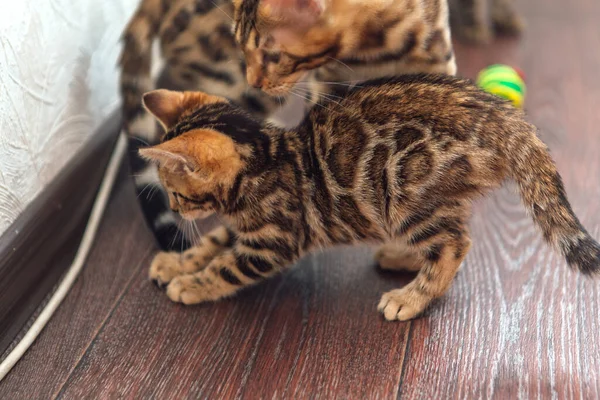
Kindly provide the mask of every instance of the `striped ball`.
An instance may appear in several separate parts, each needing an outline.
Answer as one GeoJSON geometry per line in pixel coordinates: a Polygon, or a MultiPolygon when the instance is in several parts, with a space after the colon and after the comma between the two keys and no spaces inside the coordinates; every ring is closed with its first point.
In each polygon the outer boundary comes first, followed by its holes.
{"type": "Polygon", "coordinates": [[[484,90],[488,92],[511,101],[515,107],[522,107],[525,99],[526,89],[522,73],[508,66],[498,64],[487,67],[480,72],[477,79],[477,84],[484,90]]]}

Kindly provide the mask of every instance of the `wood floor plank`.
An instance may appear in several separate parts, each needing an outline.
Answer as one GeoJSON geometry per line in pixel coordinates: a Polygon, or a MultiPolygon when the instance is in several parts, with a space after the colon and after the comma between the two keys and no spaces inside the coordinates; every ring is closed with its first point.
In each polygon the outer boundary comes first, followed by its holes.
{"type": "MultiPolygon", "coordinates": [[[[514,190],[505,189],[478,205],[471,225],[474,238],[474,246],[449,295],[427,317],[413,322],[399,397],[410,399],[437,398],[600,398],[600,284],[586,279],[569,270],[563,260],[544,243],[523,208],[514,190]]],[[[565,2],[542,0],[529,0],[520,3],[528,19],[529,29],[521,41],[505,40],[485,48],[458,47],[459,66],[464,75],[475,77],[477,71],[491,63],[507,63],[525,69],[529,91],[527,105],[531,121],[541,128],[541,137],[550,147],[564,181],[574,209],[594,237],[600,240],[600,78],[600,28],[596,22],[600,12],[600,3],[589,1],[565,2]]]]}
{"type": "Polygon", "coordinates": [[[155,248],[153,240],[144,224],[127,168],[122,168],[110,200],[94,246],[84,268],[66,298],[41,334],[21,360],[0,384],[0,399],[48,399],[58,392],[112,310],[116,302],[125,289],[143,260],[148,258],[155,248]]]}
{"type": "Polygon", "coordinates": [[[318,394],[328,398],[335,396],[382,397],[396,391],[405,348],[409,324],[387,324],[375,310],[381,292],[403,284],[407,279],[376,271],[370,250],[354,249],[308,257],[294,270],[261,286],[248,290],[239,296],[219,303],[190,307],[173,304],[157,289],[148,282],[145,270],[141,272],[116,311],[74,373],[61,394],[63,398],[259,398],[308,398],[318,394]]]}

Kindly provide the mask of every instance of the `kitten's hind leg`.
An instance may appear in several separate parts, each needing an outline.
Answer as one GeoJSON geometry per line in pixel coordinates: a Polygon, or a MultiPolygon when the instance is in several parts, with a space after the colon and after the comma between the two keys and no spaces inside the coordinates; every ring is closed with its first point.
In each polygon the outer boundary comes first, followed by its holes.
{"type": "Polygon", "coordinates": [[[382,296],[378,309],[388,321],[398,320],[403,321],[414,318],[423,312],[432,300],[445,294],[453,280],[470,247],[471,242],[466,232],[459,234],[453,233],[442,240],[438,239],[425,246],[421,246],[421,251],[426,262],[414,280],[401,289],[396,289],[386,293],[382,296]]]}
{"type": "Polygon", "coordinates": [[[234,233],[224,226],[220,226],[201,238],[199,245],[193,247],[182,253],[172,252],[161,252],[156,255],[151,264],[149,275],[150,279],[160,287],[165,286],[178,275],[194,273],[206,267],[214,257],[231,247],[234,239],[234,233]]]}
{"type": "Polygon", "coordinates": [[[375,259],[380,267],[385,270],[391,270],[396,271],[400,270],[407,271],[416,272],[421,269],[425,262],[416,251],[410,248],[400,241],[394,241],[383,244],[375,254],[375,259]]]}

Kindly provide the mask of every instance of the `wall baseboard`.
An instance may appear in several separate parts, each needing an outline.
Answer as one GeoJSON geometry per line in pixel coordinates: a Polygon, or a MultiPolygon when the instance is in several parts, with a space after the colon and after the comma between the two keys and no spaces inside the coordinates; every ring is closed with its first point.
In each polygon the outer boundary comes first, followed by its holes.
{"type": "Polygon", "coordinates": [[[3,354],[53,288],[70,265],[79,246],[89,215],[106,167],[121,128],[120,114],[115,111],[70,160],[60,173],[36,198],[0,238],[0,355],[3,354]]]}

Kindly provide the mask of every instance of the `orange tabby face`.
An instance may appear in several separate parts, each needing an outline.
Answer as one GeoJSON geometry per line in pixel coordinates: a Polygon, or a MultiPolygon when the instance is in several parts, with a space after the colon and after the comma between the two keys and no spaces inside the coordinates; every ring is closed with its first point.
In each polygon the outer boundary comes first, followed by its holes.
{"type": "Polygon", "coordinates": [[[207,217],[219,208],[220,202],[219,196],[231,186],[238,172],[242,169],[244,164],[233,140],[228,136],[213,129],[195,128],[192,114],[208,104],[228,103],[225,99],[196,92],[178,92],[163,90],[157,90],[144,95],[144,105],[164,126],[167,132],[166,140],[161,144],[140,150],[140,154],[145,158],[158,164],[159,175],[161,182],[168,192],[171,209],[179,213],[185,218],[190,220],[207,217]],[[172,130],[177,126],[176,132],[172,130]]]}
{"type": "Polygon", "coordinates": [[[310,71],[330,61],[338,53],[339,37],[328,23],[323,0],[235,0],[235,37],[243,50],[246,62],[247,80],[250,85],[260,88],[270,95],[281,95],[286,93],[310,71]]]}

